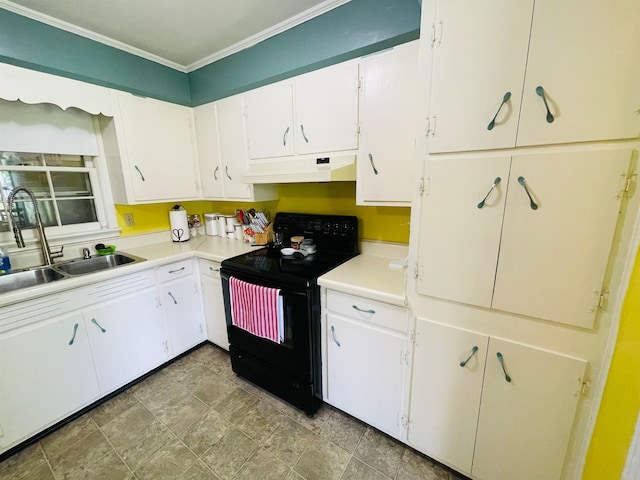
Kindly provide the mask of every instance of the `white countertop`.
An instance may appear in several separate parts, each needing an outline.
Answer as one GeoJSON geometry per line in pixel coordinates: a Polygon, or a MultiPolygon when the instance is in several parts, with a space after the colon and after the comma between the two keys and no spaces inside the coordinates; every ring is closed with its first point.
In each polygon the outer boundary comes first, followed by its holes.
{"type": "MultiPolygon", "coordinates": [[[[107,243],[116,245],[118,251],[147,259],[144,261],[86,275],[79,276],[11,292],[0,294],[0,307],[6,305],[106,280],[121,275],[137,272],[175,261],[196,257],[218,262],[250,251],[258,248],[229,238],[207,236],[195,237],[186,242],[176,243],[166,239],[167,235],[160,233],[110,239],[107,243]]],[[[391,269],[388,265],[391,260],[406,256],[406,246],[364,241],[361,248],[362,254],[320,277],[319,285],[401,306],[406,304],[405,274],[407,269],[391,269]]]]}
{"type": "Polygon", "coordinates": [[[406,268],[395,269],[389,266],[391,261],[404,258],[407,254],[407,246],[387,245],[379,243],[369,244],[365,242],[362,249],[363,253],[339,266],[319,278],[318,283],[323,287],[400,306],[406,306],[406,268]]]}

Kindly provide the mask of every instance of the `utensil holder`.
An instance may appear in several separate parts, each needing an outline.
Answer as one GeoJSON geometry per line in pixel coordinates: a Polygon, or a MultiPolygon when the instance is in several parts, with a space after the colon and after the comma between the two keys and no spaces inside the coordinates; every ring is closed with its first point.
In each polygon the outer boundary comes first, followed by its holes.
{"type": "Polygon", "coordinates": [[[270,242],[272,242],[274,238],[273,226],[272,222],[264,227],[264,233],[255,233],[254,235],[255,245],[265,245],[270,242]]]}

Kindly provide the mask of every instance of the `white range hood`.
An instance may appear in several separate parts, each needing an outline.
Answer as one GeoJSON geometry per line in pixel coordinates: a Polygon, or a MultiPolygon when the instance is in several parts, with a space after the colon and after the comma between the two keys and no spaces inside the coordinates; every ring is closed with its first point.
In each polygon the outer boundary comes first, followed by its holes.
{"type": "Polygon", "coordinates": [[[249,184],[274,183],[299,183],[343,181],[356,181],[356,154],[346,156],[340,156],[306,159],[301,158],[282,160],[272,160],[259,163],[255,161],[243,175],[243,182],[249,184]]]}

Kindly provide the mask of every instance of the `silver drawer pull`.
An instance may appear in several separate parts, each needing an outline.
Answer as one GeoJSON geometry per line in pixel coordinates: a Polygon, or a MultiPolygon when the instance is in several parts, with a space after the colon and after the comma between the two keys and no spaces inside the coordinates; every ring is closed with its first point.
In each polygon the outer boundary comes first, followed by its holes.
{"type": "Polygon", "coordinates": [[[77,322],[75,325],[74,323],[73,334],[71,339],[68,343],[69,346],[73,345],[79,325],[77,322]]]}
{"type": "Polygon", "coordinates": [[[339,347],[342,345],[337,341],[335,334],[335,329],[333,325],[332,324],[331,329],[332,338],[335,344],[339,347]]]}
{"type": "Polygon", "coordinates": [[[488,192],[482,200],[477,204],[477,208],[479,209],[483,208],[487,199],[491,193],[501,181],[501,177],[496,177],[493,183],[488,192]]]}
{"type": "Polygon", "coordinates": [[[501,365],[505,378],[505,379],[507,382],[511,382],[511,377],[507,374],[505,366],[504,361],[503,355],[499,352],[496,353],[497,357],[501,365]]]}
{"type": "Polygon", "coordinates": [[[167,272],[170,274],[178,273],[185,270],[185,267],[182,267],[176,270],[171,270],[167,272]]]}
{"type": "Polygon", "coordinates": [[[168,296],[173,300],[174,304],[177,304],[178,303],[174,296],[171,292],[168,292],[168,296]]]}
{"type": "Polygon", "coordinates": [[[94,324],[100,329],[102,333],[106,333],[106,331],[98,322],[95,318],[92,318],[91,321],[94,324]]]}
{"type": "Polygon", "coordinates": [[[474,346],[470,354],[464,361],[460,362],[459,366],[461,367],[465,367],[466,365],[474,355],[475,355],[479,348],[478,346],[474,346]]]}
{"type": "Polygon", "coordinates": [[[219,272],[220,270],[220,268],[215,268],[210,266],[210,268],[209,266],[210,271],[215,272],[219,272]]]}
{"type": "Polygon", "coordinates": [[[352,308],[362,313],[374,314],[376,313],[375,310],[371,309],[365,310],[366,309],[362,309],[355,305],[352,305],[352,308]]]}

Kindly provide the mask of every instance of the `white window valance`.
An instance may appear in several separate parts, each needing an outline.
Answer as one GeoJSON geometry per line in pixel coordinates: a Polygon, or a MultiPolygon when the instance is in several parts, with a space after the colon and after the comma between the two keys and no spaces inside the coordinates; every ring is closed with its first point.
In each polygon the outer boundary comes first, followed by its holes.
{"type": "Polygon", "coordinates": [[[42,103],[31,105],[16,101],[0,100],[0,151],[27,152],[39,152],[96,156],[100,154],[92,116],[88,113],[73,107],[63,110],[49,103],[42,103]]]}
{"type": "Polygon", "coordinates": [[[67,78],[18,67],[0,62],[0,98],[9,101],[19,101],[29,104],[37,104],[46,103],[55,105],[64,110],[73,107],[95,115],[101,114],[112,117],[114,109],[110,89],[103,87],[67,78]]]}

